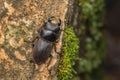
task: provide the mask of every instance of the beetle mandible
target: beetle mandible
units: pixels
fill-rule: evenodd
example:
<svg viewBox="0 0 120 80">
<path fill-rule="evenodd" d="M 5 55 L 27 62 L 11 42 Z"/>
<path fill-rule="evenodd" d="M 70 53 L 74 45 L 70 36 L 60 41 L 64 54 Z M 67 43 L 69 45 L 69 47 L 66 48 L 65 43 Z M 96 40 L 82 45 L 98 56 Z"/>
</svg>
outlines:
<svg viewBox="0 0 120 80">
<path fill-rule="evenodd" d="M 38 32 L 39 34 L 38 41 L 37 41 L 35 45 L 34 43 L 33 52 L 33 57 L 36 64 L 41 64 L 45 62 L 51 55 L 52 57 L 51 51 L 52 53 L 52 49 L 55 47 L 55 43 L 58 41 L 61 31 L 60 27 L 61 23 L 61 19 L 59 19 L 59 22 L 55 24 L 56 23 L 52 23 L 52 20 L 56 18 L 53 16 L 48 19 L 48 20 L 42 27 Z"/>
</svg>

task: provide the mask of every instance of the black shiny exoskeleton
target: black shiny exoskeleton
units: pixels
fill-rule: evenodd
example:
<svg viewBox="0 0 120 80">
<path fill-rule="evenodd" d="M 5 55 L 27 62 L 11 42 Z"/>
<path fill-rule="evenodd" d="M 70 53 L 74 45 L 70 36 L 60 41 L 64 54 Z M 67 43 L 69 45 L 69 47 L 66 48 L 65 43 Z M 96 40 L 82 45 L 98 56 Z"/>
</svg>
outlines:
<svg viewBox="0 0 120 80">
<path fill-rule="evenodd" d="M 61 21 L 59 18 L 59 22 L 55 24 L 50 21 L 56 17 L 52 16 L 54 17 L 50 17 L 48 20 L 48 22 L 46 22 L 38 32 L 39 32 L 39 37 L 37 38 L 39 38 L 37 42 L 35 44 L 33 50 L 33 57 L 36 64 L 41 64 L 45 62 L 51 55 L 52 50 L 55 46 L 55 42 L 56 43 L 58 39 L 60 34 L 60 29 Z"/>
</svg>

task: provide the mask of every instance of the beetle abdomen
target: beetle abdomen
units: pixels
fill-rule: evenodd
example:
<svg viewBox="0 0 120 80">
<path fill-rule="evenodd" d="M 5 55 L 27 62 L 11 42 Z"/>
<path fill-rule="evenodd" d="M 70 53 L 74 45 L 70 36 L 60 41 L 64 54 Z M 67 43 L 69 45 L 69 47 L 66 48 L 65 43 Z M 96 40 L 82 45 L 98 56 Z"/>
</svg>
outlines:
<svg viewBox="0 0 120 80">
<path fill-rule="evenodd" d="M 49 43 L 42 39 L 39 39 L 35 46 L 34 47 L 33 52 L 34 54 L 33 55 L 34 59 L 37 64 L 40 64 L 46 61 L 50 55 L 51 51 L 52 51 L 53 45 L 50 43 Z"/>
</svg>

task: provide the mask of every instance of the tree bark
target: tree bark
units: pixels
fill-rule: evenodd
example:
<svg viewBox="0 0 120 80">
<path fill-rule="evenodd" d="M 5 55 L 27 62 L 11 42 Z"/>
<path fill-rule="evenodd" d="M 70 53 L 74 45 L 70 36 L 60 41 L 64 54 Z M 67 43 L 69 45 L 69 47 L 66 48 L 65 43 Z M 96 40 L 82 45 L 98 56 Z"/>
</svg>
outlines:
<svg viewBox="0 0 120 80">
<path fill-rule="evenodd" d="M 56 75 L 58 63 L 59 63 L 59 54 L 55 53 L 53 49 L 52 55 L 53 57 L 48 59 L 46 62 L 41 65 L 38 65 L 34 63 L 30 63 L 30 62 L 32 58 L 32 47 L 30 42 L 34 39 L 34 37 L 38 35 L 37 31 L 49 17 L 54 16 L 55 16 L 61 19 L 62 20 L 62 24 L 61 28 L 64 29 L 64 23 L 65 15 L 67 10 L 68 0 L 5 0 L 7 1 L 0 0 L 0 80 L 57 80 L 57 75 Z M 61 32 L 61 34 L 59 42 L 56 44 L 57 50 L 58 51 L 60 52 L 61 47 L 62 43 L 62 38 L 63 32 Z"/>
</svg>

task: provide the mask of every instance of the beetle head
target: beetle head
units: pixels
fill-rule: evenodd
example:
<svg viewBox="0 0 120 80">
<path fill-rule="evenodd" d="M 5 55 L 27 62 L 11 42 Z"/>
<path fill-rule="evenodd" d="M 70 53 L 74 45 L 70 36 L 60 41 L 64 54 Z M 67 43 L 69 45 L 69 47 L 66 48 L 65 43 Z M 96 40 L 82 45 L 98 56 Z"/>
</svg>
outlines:
<svg viewBox="0 0 120 80">
<path fill-rule="evenodd" d="M 48 20 L 49 23 L 55 24 L 59 26 L 61 25 L 61 19 L 57 19 L 55 16 L 51 16 Z"/>
<path fill-rule="evenodd" d="M 58 33 L 60 30 L 61 20 L 56 18 L 53 16 L 49 18 L 48 21 L 44 26 L 44 28 L 52 31 L 55 33 Z"/>
</svg>

